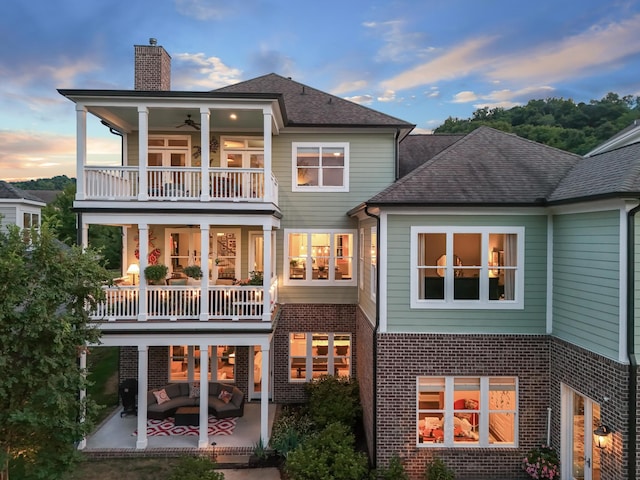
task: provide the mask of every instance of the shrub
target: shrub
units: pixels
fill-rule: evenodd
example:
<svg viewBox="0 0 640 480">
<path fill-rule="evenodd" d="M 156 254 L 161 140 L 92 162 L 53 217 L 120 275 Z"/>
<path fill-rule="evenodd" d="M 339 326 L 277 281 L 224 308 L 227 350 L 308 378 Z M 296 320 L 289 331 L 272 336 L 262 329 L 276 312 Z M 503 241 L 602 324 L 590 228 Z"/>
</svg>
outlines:
<svg viewBox="0 0 640 480">
<path fill-rule="evenodd" d="M 215 471 L 216 464 L 207 458 L 203 457 L 183 457 L 171 472 L 171 473 L 167 480 L 224 480 L 225 477 L 223 473 Z"/>
<path fill-rule="evenodd" d="M 531 478 L 538 479 L 554 479 L 559 478 L 559 459 L 557 454 L 553 448 L 545 445 L 540 445 L 542 446 L 534 448 L 528 452 L 527 456 L 523 459 L 522 468 Z"/>
<path fill-rule="evenodd" d="M 425 480 L 454 480 L 455 477 L 453 471 L 447 467 L 443 460 L 439 458 L 435 457 L 431 462 L 427 463 L 426 471 L 424 476 Z"/>
<path fill-rule="evenodd" d="M 313 430 L 313 425 L 309 417 L 300 410 L 296 410 L 285 407 L 279 417 L 274 424 L 270 441 L 270 445 L 276 452 L 280 456 L 287 458 L 290 452 L 296 449 L 300 444 Z"/>
<path fill-rule="evenodd" d="M 288 455 L 286 466 L 286 472 L 292 480 L 363 480 L 371 477 L 368 467 L 367 459 L 365 454 L 354 450 L 354 437 L 347 426 L 337 422 L 329 425 L 322 431 L 310 436 L 297 448 Z"/>
<path fill-rule="evenodd" d="M 405 470 L 401 460 L 398 455 L 393 455 L 390 460 L 387 468 L 379 469 L 378 474 L 378 478 L 381 480 L 409 480 L 409 477 Z"/>
<path fill-rule="evenodd" d="M 351 428 L 355 426 L 361 414 L 361 409 L 359 401 L 359 392 L 357 383 L 352 380 L 343 377 L 323 376 L 313 382 L 305 384 L 305 390 L 309 396 L 307 407 L 310 416 L 314 423 L 321 429 L 334 422 L 340 422 Z"/>
</svg>

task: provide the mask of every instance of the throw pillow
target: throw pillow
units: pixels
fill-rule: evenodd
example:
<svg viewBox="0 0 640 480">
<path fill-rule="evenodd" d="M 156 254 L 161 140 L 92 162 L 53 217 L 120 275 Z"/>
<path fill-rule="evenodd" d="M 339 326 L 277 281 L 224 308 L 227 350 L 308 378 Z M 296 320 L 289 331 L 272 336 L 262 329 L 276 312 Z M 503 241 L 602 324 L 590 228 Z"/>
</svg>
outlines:
<svg viewBox="0 0 640 480">
<path fill-rule="evenodd" d="M 222 390 L 219 395 L 218 398 L 224 402 L 226 404 L 228 404 L 232 398 L 232 393 L 226 390 Z"/>
<path fill-rule="evenodd" d="M 166 389 L 160 389 L 162 390 L 152 392 L 154 395 L 158 404 L 159 405 L 160 405 L 169 401 L 170 399 L 165 390 Z"/>
<path fill-rule="evenodd" d="M 189 398 L 199 398 L 200 396 L 200 384 L 199 382 L 195 382 L 191 384 Z"/>
</svg>

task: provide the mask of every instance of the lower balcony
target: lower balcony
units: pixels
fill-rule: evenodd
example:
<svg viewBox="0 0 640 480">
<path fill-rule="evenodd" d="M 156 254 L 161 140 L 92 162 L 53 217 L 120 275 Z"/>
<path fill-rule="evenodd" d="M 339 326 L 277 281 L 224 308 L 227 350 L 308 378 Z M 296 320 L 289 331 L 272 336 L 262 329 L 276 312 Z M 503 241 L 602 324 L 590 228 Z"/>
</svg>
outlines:
<svg viewBox="0 0 640 480">
<path fill-rule="evenodd" d="M 277 302 L 277 283 L 275 278 L 269 290 L 269 307 L 265 310 L 265 287 L 250 285 L 211 285 L 206 288 L 204 299 L 201 287 L 188 285 L 145 285 L 142 297 L 140 286 L 122 286 L 104 287 L 105 298 L 90 315 L 95 321 L 108 322 L 157 321 L 167 322 L 190 321 L 217 322 L 240 322 L 244 323 L 263 322 L 270 322 Z"/>
</svg>

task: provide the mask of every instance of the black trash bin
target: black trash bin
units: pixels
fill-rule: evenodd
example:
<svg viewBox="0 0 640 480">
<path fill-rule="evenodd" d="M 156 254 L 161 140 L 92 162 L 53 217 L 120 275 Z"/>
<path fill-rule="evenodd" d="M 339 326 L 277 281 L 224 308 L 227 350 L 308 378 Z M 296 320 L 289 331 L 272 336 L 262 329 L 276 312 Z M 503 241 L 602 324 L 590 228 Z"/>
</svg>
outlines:
<svg viewBox="0 0 640 480">
<path fill-rule="evenodd" d="M 138 383 L 136 379 L 127 379 L 122 382 L 119 387 L 119 395 L 122 403 L 123 409 L 120 416 L 128 415 L 132 414 L 137 416 L 137 397 Z"/>
</svg>

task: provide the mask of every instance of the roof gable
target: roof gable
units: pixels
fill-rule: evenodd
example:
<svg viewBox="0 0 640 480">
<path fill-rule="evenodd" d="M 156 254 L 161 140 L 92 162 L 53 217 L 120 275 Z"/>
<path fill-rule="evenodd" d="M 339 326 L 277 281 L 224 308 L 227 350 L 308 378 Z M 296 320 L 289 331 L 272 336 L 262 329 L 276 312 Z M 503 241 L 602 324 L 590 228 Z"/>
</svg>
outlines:
<svg viewBox="0 0 640 480">
<path fill-rule="evenodd" d="M 250 93 L 277 93 L 283 96 L 285 105 L 287 122 L 287 126 L 321 126 L 334 127 L 338 126 L 389 127 L 400 128 L 410 130 L 415 126 L 407 122 L 308 86 L 276 74 L 272 73 L 266 75 L 215 90 L 215 92 Z"/>
<path fill-rule="evenodd" d="M 468 134 L 404 177 L 371 199 L 369 204 L 456 205 L 507 205 L 524 205 L 539 204 L 550 196 L 560 181 L 583 157 L 484 126 Z"/>
<path fill-rule="evenodd" d="M 402 177 L 427 161 L 465 136 L 464 134 L 412 134 L 403 139 L 399 146 L 399 168 L 398 177 Z"/>
<path fill-rule="evenodd" d="M 0 199 L 11 200 L 17 200 L 15 201 L 26 200 L 36 202 L 44 204 L 45 202 L 40 198 L 24 191 L 4 181 L 0 180 Z"/>
</svg>

